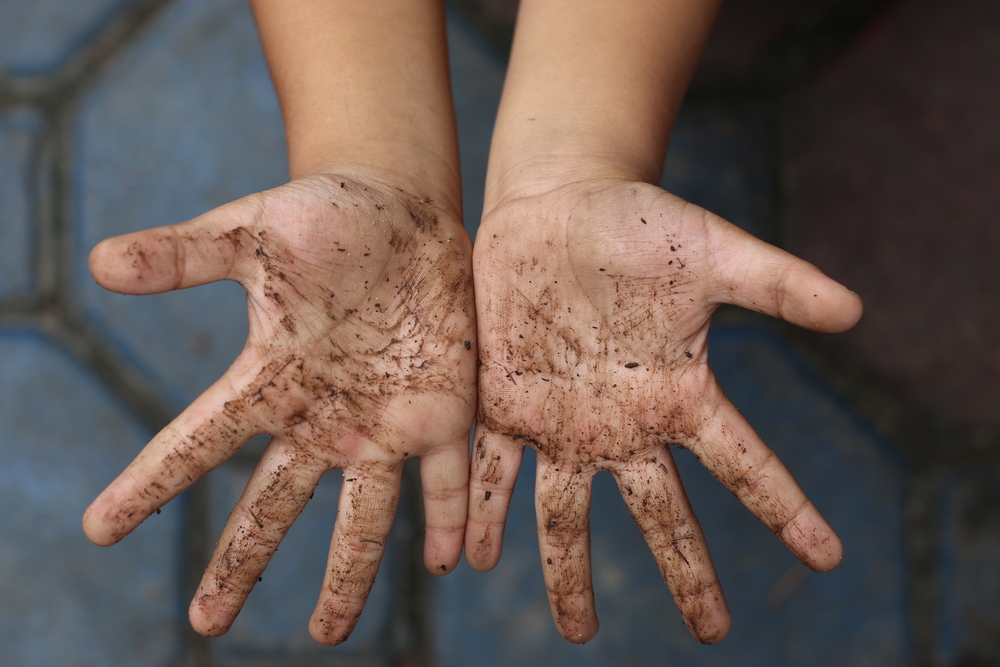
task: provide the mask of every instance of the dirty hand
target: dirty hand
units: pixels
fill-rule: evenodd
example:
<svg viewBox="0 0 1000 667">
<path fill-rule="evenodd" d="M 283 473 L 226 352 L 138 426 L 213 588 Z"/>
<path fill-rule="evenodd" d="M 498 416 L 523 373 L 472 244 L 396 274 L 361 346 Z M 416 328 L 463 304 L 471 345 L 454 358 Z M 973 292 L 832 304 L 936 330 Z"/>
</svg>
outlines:
<svg viewBox="0 0 1000 667">
<path fill-rule="evenodd" d="M 852 327 L 862 312 L 859 298 L 809 264 L 756 239 L 714 215 L 650 185 L 616 180 L 591 180 L 506 200 L 484 218 L 474 255 L 480 341 L 480 409 L 473 449 L 466 554 L 474 568 L 488 570 L 498 562 L 506 513 L 525 443 L 537 450 L 536 512 L 543 571 L 553 615 L 562 636 L 575 643 L 590 640 L 597 631 L 590 567 L 588 518 L 592 477 L 599 470 L 611 471 L 693 636 L 704 643 L 719 641 L 732 622 L 700 528 L 689 504 L 667 446 L 672 443 L 688 449 L 807 565 L 820 572 L 835 568 L 843 555 L 839 540 L 784 467 L 721 391 L 709 367 L 706 339 L 712 312 L 721 303 L 737 304 L 817 331 L 836 332 Z"/>
<path fill-rule="evenodd" d="M 285 533 L 306 504 L 324 471 L 341 467 L 344 479 L 326 575 L 309 630 L 320 643 L 337 644 L 351 633 L 373 584 L 396 508 L 404 459 L 419 455 L 426 515 L 425 565 L 438 575 L 453 570 L 461 553 L 467 499 L 468 435 L 475 408 L 475 344 L 470 240 L 456 217 L 420 191 L 412 194 L 370 178 L 312 176 L 224 206 L 185 223 L 112 238 L 97 246 L 90 257 L 91 271 L 99 284 L 118 293 L 151 294 L 227 279 L 237 281 L 247 290 L 250 331 L 244 350 L 224 376 L 156 436 L 129 467 L 98 497 L 84 515 L 84 531 L 95 544 L 110 545 L 120 540 L 157 509 L 238 450 L 253 434 L 268 433 L 273 436 L 222 534 L 190 609 L 191 624 L 204 635 L 226 633 Z"/>
</svg>

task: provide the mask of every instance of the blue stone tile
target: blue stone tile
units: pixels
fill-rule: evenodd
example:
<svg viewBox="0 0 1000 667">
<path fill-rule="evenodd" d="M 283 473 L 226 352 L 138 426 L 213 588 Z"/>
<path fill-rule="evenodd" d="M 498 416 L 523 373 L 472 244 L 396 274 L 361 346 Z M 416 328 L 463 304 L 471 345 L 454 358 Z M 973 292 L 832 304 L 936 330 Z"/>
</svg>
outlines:
<svg viewBox="0 0 1000 667">
<path fill-rule="evenodd" d="M 31 192 L 36 192 L 38 179 L 37 166 L 42 123 L 37 114 L 25 108 L 17 108 L 0 114 L 0 202 L 4 202 L 0 209 L 0 298 L 10 295 L 28 291 L 33 285 L 32 271 L 35 265 L 36 237 L 35 202 L 30 199 Z"/>
<path fill-rule="evenodd" d="M 341 471 L 331 471 L 324 476 L 311 501 L 290 529 L 228 634 L 214 641 L 213 655 L 227 667 L 251 667 L 262 663 L 271 664 L 320 664 L 322 660 L 350 659 L 362 662 L 384 662 L 393 648 L 388 640 L 397 607 L 395 597 L 398 592 L 406 528 L 397 517 L 377 580 L 360 620 L 350 638 L 340 646 L 329 648 L 316 643 L 308 634 L 308 622 L 316 605 L 326 567 L 342 479 Z M 230 462 L 210 474 L 212 486 L 212 536 L 217 536 L 221 532 L 230 511 L 240 496 L 252 470 L 249 465 Z"/>
<path fill-rule="evenodd" d="M 134 0 L 38 0 L 27 2 L 15 0 L 0 0 L 0 71 L 15 75 L 34 75 L 54 72 L 75 51 L 96 35 L 111 18 Z"/>
<path fill-rule="evenodd" d="M 77 126 L 78 152 L 74 170 L 75 190 L 77 284 L 87 315 L 120 347 L 124 356 L 150 376 L 179 405 L 189 401 L 223 373 L 241 349 L 248 333 L 245 300 L 242 289 L 233 283 L 217 284 L 165 295 L 133 297 L 110 294 L 97 287 L 87 274 L 86 259 L 88 251 L 104 237 L 184 221 L 236 198 L 279 185 L 288 179 L 281 117 L 247 4 L 239 0 L 186 0 L 171 7 L 152 24 L 135 44 L 116 56 L 83 101 Z"/>
<path fill-rule="evenodd" d="M 768 117 L 764 110 L 752 107 L 733 109 L 688 102 L 682 108 L 673 130 L 661 181 L 661 187 L 724 218 L 756 236 L 772 241 L 774 233 L 771 228 L 773 183 L 770 161 Z"/>
<path fill-rule="evenodd" d="M 994 664 L 1000 661 L 1000 474 L 988 465 L 975 470 L 966 470 L 950 474 L 943 485 L 940 592 L 942 601 L 939 617 L 941 632 L 939 640 L 941 664 Z"/>
<path fill-rule="evenodd" d="M 458 131 L 463 188 L 464 224 L 474 239 L 480 222 L 489 151 L 493 128 L 507 66 L 466 21 L 452 11 L 448 13 L 448 37 L 452 84 Z"/>
<path fill-rule="evenodd" d="M 130 462 L 150 435 L 108 394 L 103 385 L 65 353 L 34 333 L 5 331 L 0 334 L 0 470 L 0 533 L 4 538 L 0 544 L 0 664 L 27 667 L 61 665 L 115 667 L 171 665 L 178 655 L 179 603 L 178 599 L 181 517 L 177 507 L 169 506 L 159 515 L 155 515 L 120 544 L 105 550 L 88 543 L 79 523 L 86 505 Z"/>
<path fill-rule="evenodd" d="M 903 542 L 902 477 L 898 463 L 880 440 L 770 336 L 748 330 L 728 330 L 710 335 L 713 367 L 730 397 L 772 446 L 844 540 L 847 557 L 836 571 L 823 575 L 810 573 L 684 450 L 674 453 L 689 495 L 702 524 L 735 621 L 730 636 L 716 646 L 698 646 L 683 625 L 642 538 L 629 515 L 610 476 L 596 476 L 592 508 L 594 583 L 601 628 L 595 640 L 580 648 L 558 637 L 548 609 L 537 551 L 533 502 L 533 456 L 528 452 L 516 486 L 501 562 L 493 572 L 480 574 L 464 566 L 438 583 L 435 624 L 439 631 L 435 646 L 441 665 L 495 665 L 518 664 L 579 665 L 636 664 L 801 666 L 806 665 L 903 665 L 910 658 Z"/>
</svg>

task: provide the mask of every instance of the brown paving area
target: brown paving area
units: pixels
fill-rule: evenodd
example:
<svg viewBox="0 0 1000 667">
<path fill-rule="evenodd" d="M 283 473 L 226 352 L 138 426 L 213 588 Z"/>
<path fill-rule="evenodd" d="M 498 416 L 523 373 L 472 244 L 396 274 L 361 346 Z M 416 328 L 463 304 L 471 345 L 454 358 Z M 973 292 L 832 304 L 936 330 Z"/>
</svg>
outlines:
<svg viewBox="0 0 1000 667">
<path fill-rule="evenodd" d="M 791 98 L 786 110 L 790 247 L 863 295 L 867 308 L 861 324 L 843 339 L 848 346 L 917 408 L 937 412 L 958 427 L 1000 427 L 1000 219 L 1000 4 L 971 0 L 946 3 L 914 0 L 900 4 L 868 27 L 857 44 L 815 83 Z"/>
</svg>

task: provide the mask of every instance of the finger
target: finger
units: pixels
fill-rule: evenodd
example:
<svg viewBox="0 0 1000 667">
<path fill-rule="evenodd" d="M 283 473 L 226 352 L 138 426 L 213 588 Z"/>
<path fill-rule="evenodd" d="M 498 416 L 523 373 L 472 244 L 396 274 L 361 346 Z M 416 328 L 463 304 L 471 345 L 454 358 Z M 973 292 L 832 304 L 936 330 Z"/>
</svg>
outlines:
<svg viewBox="0 0 1000 667">
<path fill-rule="evenodd" d="M 726 636 L 731 626 L 731 617 L 700 526 L 691 508 L 669 451 L 664 448 L 652 456 L 625 464 L 612 470 L 627 506 L 645 538 L 683 618 L 691 634 L 701 643 L 716 643 Z"/>
<path fill-rule="evenodd" d="M 573 643 L 583 643 L 593 638 L 598 628 L 591 574 L 589 518 L 592 478 L 592 473 L 583 474 L 569 464 L 549 462 L 539 454 L 536 478 L 536 516 L 543 573 L 553 618 L 561 635 Z"/>
<path fill-rule="evenodd" d="M 341 643 L 348 637 L 356 624 L 375 579 L 384 550 L 398 501 L 402 464 L 369 464 L 344 469 L 344 485 L 341 492 L 336 525 L 333 536 L 327 570 L 317 606 L 310 621 L 310 633 L 316 641 L 329 646 Z"/>
<path fill-rule="evenodd" d="M 840 540 L 772 450 L 768 448 L 755 431 L 728 399 L 719 391 L 716 412 L 705 417 L 705 426 L 696 440 L 686 443 L 697 459 L 761 521 L 772 530 L 801 561 L 813 570 L 824 572 L 831 570 L 841 562 L 843 552 Z"/>
<path fill-rule="evenodd" d="M 505 523 L 524 449 L 523 443 L 503 435 L 488 432 L 485 428 L 477 424 L 471 461 L 468 514 L 465 536 L 466 559 L 473 568 L 480 571 L 490 570 L 498 563 L 501 553 Z"/>
<path fill-rule="evenodd" d="M 712 242 L 717 249 L 715 256 L 717 260 L 715 268 L 720 274 L 718 301 L 733 304 L 780 318 L 802 327 L 825 332 L 842 332 L 854 326 L 862 315 L 863 305 L 859 296 L 823 273 L 815 266 L 726 223 L 724 228 L 714 228 Z"/>
<path fill-rule="evenodd" d="M 430 572 L 438 575 L 447 573 L 454 569 L 461 555 L 467 518 L 469 469 L 468 438 L 466 434 L 457 441 L 441 446 L 421 457 L 421 477 L 426 528 L 424 554 L 425 565 Z"/>
<path fill-rule="evenodd" d="M 89 256 L 89 268 L 95 280 L 107 290 L 125 294 L 155 294 L 227 279 L 240 279 L 234 272 L 239 255 L 251 252 L 256 246 L 247 227 L 253 226 L 260 214 L 260 195 L 254 195 L 225 205 L 184 223 L 141 231 L 107 239 L 98 244 Z"/>
<path fill-rule="evenodd" d="M 310 498 L 326 469 L 325 465 L 306 455 L 284 440 L 273 438 L 249 481 L 243 494 L 231 513 L 190 607 L 189 616 L 193 628 L 204 636 L 219 636 L 227 632 L 240 611 L 248 595 L 261 576 L 279 544 Z"/>
<path fill-rule="evenodd" d="M 131 464 L 100 495 L 84 513 L 83 528 L 88 538 L 97 545 L 108 546 L 121 540 L 161 506 L 178 495 L 203 475 L 227 459 L 252 436 L 259 432 L 251 415 L 246 399 L 234 393 L 225 375 L 154 437 Z"/>
</svg>

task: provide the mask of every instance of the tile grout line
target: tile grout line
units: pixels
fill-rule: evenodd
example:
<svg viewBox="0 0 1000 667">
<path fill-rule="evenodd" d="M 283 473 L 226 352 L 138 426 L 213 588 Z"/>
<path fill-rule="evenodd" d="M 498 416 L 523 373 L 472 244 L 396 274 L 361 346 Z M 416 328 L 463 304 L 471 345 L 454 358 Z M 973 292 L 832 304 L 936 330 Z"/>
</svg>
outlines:
<svg viewBox="0 0 1000 667">
<path fill-rule="evenodd" d="M 0 322 L 26 324 L 43 333 L 78 359 L 150 430 L 157 431 L 170 421 L 175 411 L 151 382 L 120 359 L 115 351 L 87 321 L 74 302 L 74 220 L 73 203 L 75 146 L 74 127 L 80 100 L 106 63 L 145 28 L 172 0 L 140 0 L 110 19 L 101 33 L 70 56 L 52 77 L 0 77 L 0 109 L 22 106 L 36 110 L 42 116 L 43 126 L 31 170 L 34 181 L 28 191 L 37 234 L 34 263 L 35 295 L 0 302 Z M 186 534 L 179 581 L 182 600 L 195 577 L 200 578 L 200 570 L 211 548 L 207 533 L 208 498 L 206 488 L 195 488 L 188 494 L 185 510 Z M 212 663 L 208 645 L 181 619 L 179 657 L 173 662 L 186 667 L 207 667 Z"/>
</svg>

